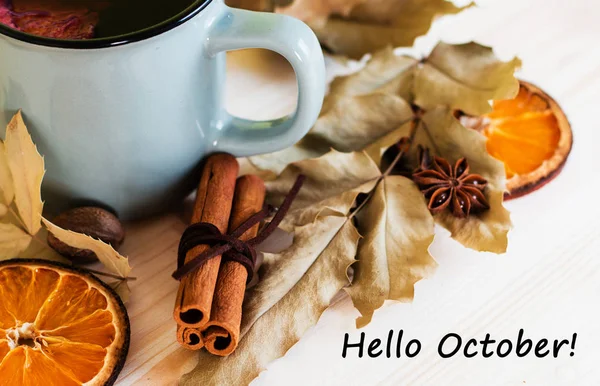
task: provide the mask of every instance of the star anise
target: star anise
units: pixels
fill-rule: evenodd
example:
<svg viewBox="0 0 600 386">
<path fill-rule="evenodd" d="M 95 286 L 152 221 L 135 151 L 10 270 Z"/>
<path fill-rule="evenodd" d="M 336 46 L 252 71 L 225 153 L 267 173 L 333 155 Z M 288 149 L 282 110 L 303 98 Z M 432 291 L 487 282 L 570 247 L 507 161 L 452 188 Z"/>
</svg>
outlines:
<svg viewBox="0 0 600 386">
<path fill-rule="evenodd" d="M 440 157 L 435 157 L 429 166 L 423 163 L 428 156 L 428 152 L 425 148 L 421 153 L 420 158 L 421 164 L 418 172 L 414 174 L 413 178 L 429 202 L 428 207 L 433 214 L 439 213 L 449 208 L 456 217 L 463 218 L 475 213 L 479 213 L 489 209 L 489 204 L 483 192 L 488 182 L 478 174 L 469 174 L 469 166 L 466 158 L 460 158 L 453 168 L 448 161 Z"/>
</svg>

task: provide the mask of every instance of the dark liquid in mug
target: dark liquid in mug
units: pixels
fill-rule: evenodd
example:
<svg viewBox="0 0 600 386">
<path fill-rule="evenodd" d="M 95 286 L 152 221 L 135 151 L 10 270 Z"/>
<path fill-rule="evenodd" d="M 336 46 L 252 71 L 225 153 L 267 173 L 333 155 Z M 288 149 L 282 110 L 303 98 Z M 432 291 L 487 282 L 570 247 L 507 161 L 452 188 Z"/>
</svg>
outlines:
<svg viewBox="0 0 600 386">
<path fill-rule="evenodd" d="M 99 12 L 99 22 L 96 28 L 96 37 L 109 37 L 121 35 L 138 31 L 161 23 L 177 15 L 197 1 L 193 0 L 172 0 L 162 1 L 140 0 L 119 0 L 117 1 L 108 1 L 104 10 Z"/>
<path fill-rule="evenodd" d="M 200 0 L 169 0 L 165 1 L 143 0 L 0 0 L 0 23 L 27 33 L 48 37 L 63 39 L 77 39 L 108 38 L 135 32 L 157 25 L 181 13 Z"/>
</svg>

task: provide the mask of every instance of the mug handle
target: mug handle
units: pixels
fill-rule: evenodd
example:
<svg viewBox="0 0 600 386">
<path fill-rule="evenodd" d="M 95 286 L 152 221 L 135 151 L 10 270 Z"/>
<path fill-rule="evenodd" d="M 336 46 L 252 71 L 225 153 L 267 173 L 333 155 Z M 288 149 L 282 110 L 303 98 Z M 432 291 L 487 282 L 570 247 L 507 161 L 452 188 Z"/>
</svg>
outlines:
<svg viewBox="0 0 600 386">
<path fill-rule="evenodd" d="M 226 7 L 225 15 L 218 20 L 209 35 L 207 42 L 207 52 L 211 57 L 221 52 L 249 48 L 262 48 L 277 52 L 290 62 L 295 71 L 298 84 L 298 103 L 295 113 L 291 116 L 269 121 L 252 121 L 226 115 L 226 121 L 219 137 L 216 141 L 214 150 L 218 152 L 227 152 L 239 157 L 275 152 L 291 146 L 301 139 L 314 124 L 318 117 L 322 106 L 326 87 L 324 57 L 319 43 L 313 31 L 300 20 L 284 15 L 248 11 Z"/>
</svg>

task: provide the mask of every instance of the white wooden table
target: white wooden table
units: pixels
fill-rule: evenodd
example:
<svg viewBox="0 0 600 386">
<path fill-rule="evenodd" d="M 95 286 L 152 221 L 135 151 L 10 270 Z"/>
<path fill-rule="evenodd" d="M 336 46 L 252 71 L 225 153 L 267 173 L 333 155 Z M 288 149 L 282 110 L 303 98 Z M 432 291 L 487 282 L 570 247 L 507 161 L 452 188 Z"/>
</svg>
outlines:
<svg viewBox="0 0 600 386">
<path fill-rule="evenodd" d="M 473 40 L 493 46 L 501 57 L 520 56 L 524 64 L 519 76 L 542 87 L 561 103 L 570 119 L 575 133 L 574 151 L 562 174 L 552 183 L 538 192 L 506 204 L 513 214 L 514 227 L 508 253 L 500 256 L 469 251 L 450 239 L 441 228 L 431 251 L 441 266 L 432 278 L 417 284 L 414 304 L 390 303 L 376 313 L 372 323 L 363 330 L 368 339 L 385 338 L 390 330 L 404 330 L 405 338 L 418 338 L 424 346 L 417 358 L 357 358 L 356 353 L 343 360 L 341 356 L 344 333 L 358 341 L 359 335 L 353 324 L 357 314 L 347 296 L 340 296 L 315 327 L 281 359 L 272 363 L 252 385 L 600 385 L 600 220 L 600 3 L 593 0 L 480 0 L 480 7 L 437 22 L 430 34 L 417 42 L 415 53 L 426 54 L 439 38 L 453 43 Z M 130 256 L 138 281 L 132 285 L 133 295 L 128 307 L 132 322 L 132 344 L 127 364 L 121 375 L 119 385 L 176 385 L 179 376 L 195 367 L 195 354 L 179 348 L 174 337 L 175 327 L 171 317 L 177 284 L 169 275 L 174 270 L 177 241 L 184 229 L 185 207 L 179 211 L 129 226 L 125 252 Z M 228 85 L 230 110 L 237 115 L 256 119 L 275 118 L 294 109 L 296 89 L 293 73 L 285 62 L 275 55 L 251 51 L 230 55 Z M 564 339 L 579 334 L 573 358 L 566 350 L 559 358 L 514 357 L 505 358 L 441 359 L 436 352 L 439 339 L 449 332 L 480 339 L 487 333 L 498 339 L 514 338 L 522 327 L 530 338 Z"/>
</svg>

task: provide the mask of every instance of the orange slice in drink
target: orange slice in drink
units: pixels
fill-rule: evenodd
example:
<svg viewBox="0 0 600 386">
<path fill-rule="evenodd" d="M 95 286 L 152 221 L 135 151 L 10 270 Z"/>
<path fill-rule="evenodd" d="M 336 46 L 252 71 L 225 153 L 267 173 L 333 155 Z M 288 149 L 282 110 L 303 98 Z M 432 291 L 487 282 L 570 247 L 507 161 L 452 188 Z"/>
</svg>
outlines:
<svg viewBox="0 0 600 386">
<path fill-rule="evenodd" d="M 91 274 L 61 264 L 40 260 L 8 260 L 0 263 L 0 386 L 38 386 L 112 385 L 123 367 L 129 346 L 129 321 L 123 304 L 114 292 Z"/>
<path fill-rule="evenodd" d="M 515 99 L 495 102 L 491 113 L 478 118 L 462 117 L 461 121 L 468 127 L 472 127 L 479 130 L 488 138 L 487 149 L 490 154 L 504 163 L 507 175 L 507 188 L 509 192 L 506 198 L 515 198 L 536 190 L 549 182 L 560 173 L 571 151 L 573 139 L 570 125 L 563 111 L 557 103 L 543 91 L 530 83 L 521 81 L 519 93 Z"/>
</svg>

